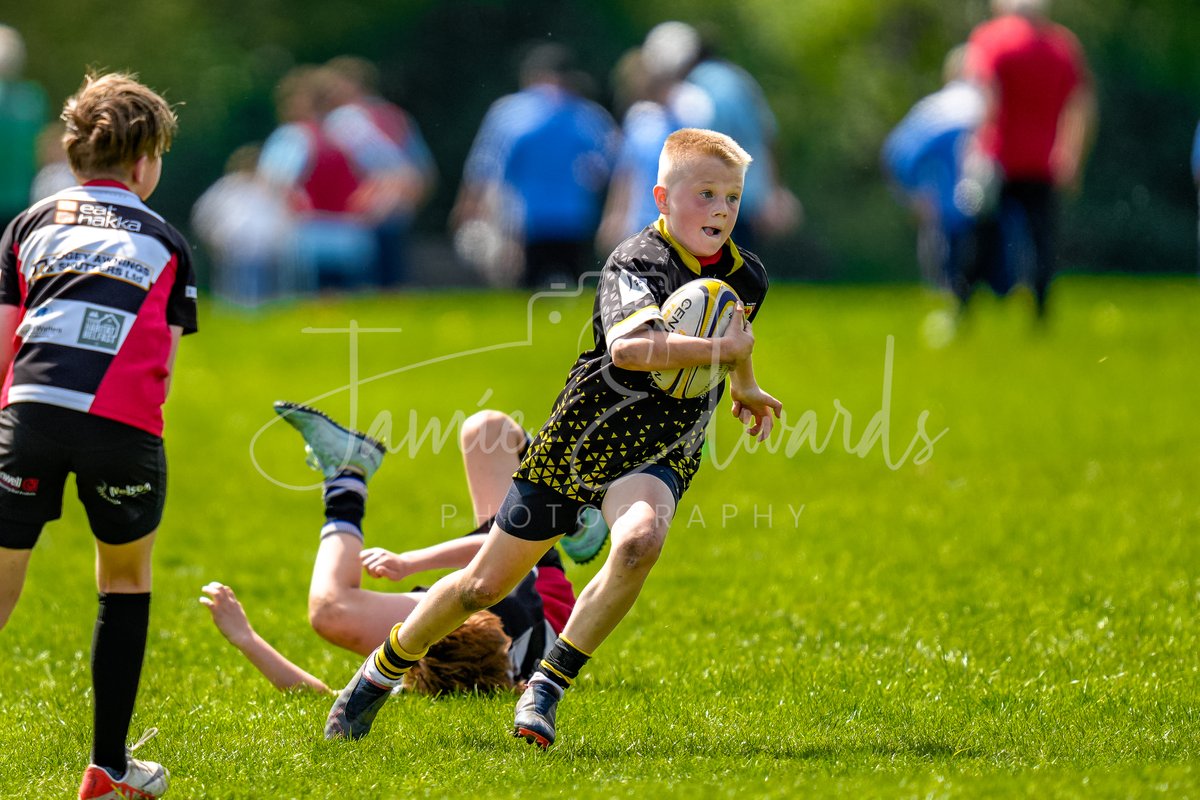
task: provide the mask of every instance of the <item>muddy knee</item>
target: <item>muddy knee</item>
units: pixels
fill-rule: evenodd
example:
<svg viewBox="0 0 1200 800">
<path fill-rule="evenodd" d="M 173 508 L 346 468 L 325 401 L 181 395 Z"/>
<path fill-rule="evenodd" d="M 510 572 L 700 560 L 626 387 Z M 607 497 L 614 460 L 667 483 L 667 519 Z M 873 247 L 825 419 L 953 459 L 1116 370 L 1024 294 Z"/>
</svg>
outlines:
<svg viewBox="0 0 1200 800">
<path fill-rule="evenodd" d="M 489 608 L 501 600 L 507 593 L 507 589 L 494 582 L 480 579 L 466 581 L 459 587 L 458 598 L 464 610 L 472 613 Z"/>
<path fill-rule="evenodd" d="M 666 536 L 666 529 L 649 522 L 639 524 L 618 543 L 614 550 L 613 556 L 623 568 L 633 570 L 647 570 L 655 564 L 662 550 Z"/>
</svg>

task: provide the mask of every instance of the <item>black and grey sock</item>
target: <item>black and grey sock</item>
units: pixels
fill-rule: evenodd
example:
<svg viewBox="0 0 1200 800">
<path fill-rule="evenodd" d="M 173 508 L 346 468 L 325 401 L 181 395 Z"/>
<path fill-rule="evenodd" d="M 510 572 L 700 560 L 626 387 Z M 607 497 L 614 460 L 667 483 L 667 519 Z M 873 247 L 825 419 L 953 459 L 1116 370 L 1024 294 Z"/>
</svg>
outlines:
<svg viewBox="0 0 1200 800">
<path fill-rule="evenodd" d="M 324 490 L 324 499 L 326 523 L 321 530 L 321 538 L 336 533 L 349 533 L 363 540 L 362 521 L 365 516 L 365 506 L 368 494 L 366 484 L 361 475 L 353 471 L 343 470 L 334 478 L 326 482 Z"/>
</svg>

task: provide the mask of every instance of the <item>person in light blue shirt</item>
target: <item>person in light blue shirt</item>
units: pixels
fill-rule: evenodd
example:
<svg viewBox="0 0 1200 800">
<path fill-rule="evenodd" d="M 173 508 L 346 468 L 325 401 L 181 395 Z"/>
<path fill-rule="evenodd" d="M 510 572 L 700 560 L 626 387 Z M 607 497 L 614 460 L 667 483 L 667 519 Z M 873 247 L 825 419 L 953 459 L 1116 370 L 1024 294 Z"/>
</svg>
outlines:
<svg viewBox="0 0 1200 800">
<path fill-rule="evenodd" d="M 1198 125 L 1194 141 L 1191 159 L 1192 172 L 1196 183 L 1200 186 L 1200 125 Z"/>
<path fill-rule="evenodd" d="M 711 103 L 701 89 L 672 75 L 656 72 L 648 66 L 641 47 L 626 52 L 613 71 L 615 94 L 614 104 L 622 118 L 621 142 L 597 239 L 597 252 L 608 254 L 623 241 L 657 220 L 660 214 L 653 195 L 653 187 L 657 184 L 660 154 L 668 135 L 694 122 L 703 124 L 711 114 Z"/>
<path fill-rule="evenodd" d="M 764 240 L 787 234 L 799 226 L 802 219 L 802 207 L 793 193 L 781 183 L 776 152 L 778 125 L 761 86 L 745 69 L 717 55 L 713 46 L 691 25 L 678 21 L 666 21 L 648 31 L 642 49 L 647 66 L 654 74 L 673 75 L 702 92 L 707 101 L 704 107 L 696 106 L 685 93 L 673 92 L 670 100 L 672 109 L 685 126 L 711 129 L 730 136 L 752 156 L 755 167 L 747 173 L 739 218 L 739 247 L 756 250 Z"/>
<path fill-rule="evenodd" d="M 630 194 L 622 225 L 625 235 L 611 243 L 610 251 L 621 240 L 636 233 L 656 220 L 659 214 L 651 189 L 657 181 L 659 154 L 668 135 L 683 126 L 667 106 L 643 100 L 631 107 L 624 120 L 622 144 L 617 170 L 631 183 L 641 187 L 642 191 Z"/>
<path fill-rule="evenodd" d="M 520 73 L 521 91 L 496 100 L 487 112 L 467 158 L 460 189 L 451 220 L 461 252 L 474 222 L 489 226 L 489 235 L 507 241 L 517 275 L 488 275 L 493 282 L 502 283 L 515 277 L 525 286 L 534 287 L 554 279 L 575 278 L 592 266 L 589 257 L 618 144 L 617 128 L 608 111 L 574 91 L 570 52 L 560 44 L 536 45 L 522 61 Z M 468 252 L 468 258 L 486 269 L 488 257 Z"/>
<path fill-rule="evenodd" d="M 931 285 L 952 287 L 957 293 L 965 291 L 963 261 L 971 256 L 972 238 L 976 218 L 988 200 L 985 186 L 967 171 L 970 140 L 985 114 L 985 98 L 977 87 L 961 79 L 963 48 L 951 50 L 945 61 L 943 88 L 919 101 L 890 133 L 884 143 L 881 159 L 884 170 L 919 221 L 918 256 L 923 278 Z M 998 292 L 1009 287 L 993 286 Z"/>
</svg>

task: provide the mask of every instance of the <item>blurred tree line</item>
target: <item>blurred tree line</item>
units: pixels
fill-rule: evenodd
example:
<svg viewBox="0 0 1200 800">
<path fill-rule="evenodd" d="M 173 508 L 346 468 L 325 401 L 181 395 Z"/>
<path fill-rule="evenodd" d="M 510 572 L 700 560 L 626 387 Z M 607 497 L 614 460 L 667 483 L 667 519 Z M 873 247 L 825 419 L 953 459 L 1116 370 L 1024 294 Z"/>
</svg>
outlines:
<svg viewBox="0 0 1200 800">
<path fill-rule="evenodd" d="M 749 69 L 760 80 L 781 123 L 781 172 L 805 204 L 808 224 L 789 241 L 774 243 L 765 254 L 775 276 L 811 279 L 909 279 L 917 277 L 911 223 L 890 194 L 878 167 L 878 151 L 886 134 L 916 100 L 939 87 L 942 57 L 988 14 L 987 0 L 691 0 L 685 5 L 664 0 L 315 0 L 128 0 L 115 7 L 70 0 L 10 3 L 1 20 L 24 33 L 29 51 L 28 76 L 43 83 L 55 105 L 77 87 L 86 66 L 131 70 L 180 106 L 181 132 L 153 203 L 175 222 L 185 224 L 193 200 L 221 174 L 224 160 L 238 144 L 263 140 L 275 125 L 272 90 L 288 67 L 349 53 L 365 56 L 381 66 L 384 94 L 409 110 L 421 125 L 442 173 L 438 192 L 418 222 L 419 232 L 442 233 L 468 148 L 488 103 L 516 87 L 515 63 L 523 43 L 551 38 L 573 46 L 602 104 L 611 100 L 610 70 L 620 56 L 661 19 L 682 18 L 715 35 L 719 53 Z M 1062 254 L 1066 265 L 1084 270 L 1192 271 L 1196 263 L 1195 192 L 1188 163 L 1193 132 L 1200 114 L 1200 4 L 1174 0 L 1056 0 L 1051 14 L 1076 32 L 1088 53 L 1098 86 L 1101 123 L 1081 194 L 1067 203 Z"/>
</svg>

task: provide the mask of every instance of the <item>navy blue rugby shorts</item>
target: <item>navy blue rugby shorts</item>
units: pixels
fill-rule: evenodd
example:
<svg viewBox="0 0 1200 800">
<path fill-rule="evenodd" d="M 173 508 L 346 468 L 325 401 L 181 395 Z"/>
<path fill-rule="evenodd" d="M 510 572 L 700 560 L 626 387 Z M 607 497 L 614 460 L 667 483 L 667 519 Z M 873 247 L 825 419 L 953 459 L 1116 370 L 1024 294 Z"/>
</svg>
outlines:
<svg viewBox="0 0 1200 800">
<path fill-rule="evenodd" d="M 574 533 L 578 526 L 578 516 L 585 507 L 597 505 L 566 496 L 549 487 L 521 478 L 515 478 L 496 515 L 495 521 L 502 530 L 518 538 L 530 541 L 542 541 Z M 684 491 L 683 481 L 673 468 L 652 463 L 638 470 L 661 480 L 671 492 L 677 506 Z"/>
</svg>

